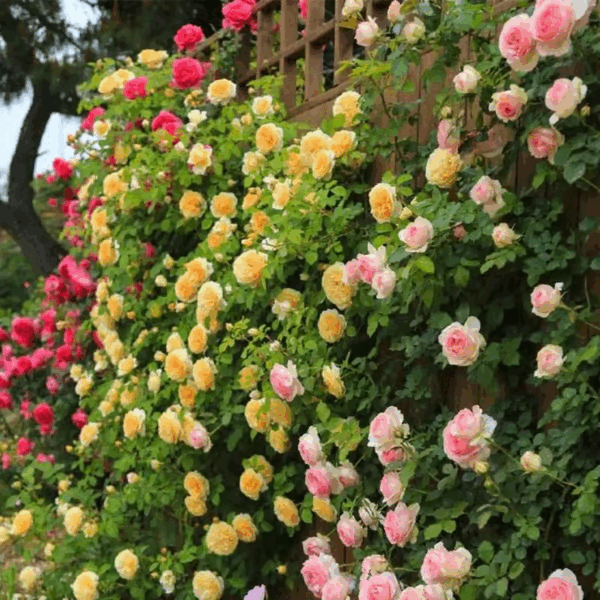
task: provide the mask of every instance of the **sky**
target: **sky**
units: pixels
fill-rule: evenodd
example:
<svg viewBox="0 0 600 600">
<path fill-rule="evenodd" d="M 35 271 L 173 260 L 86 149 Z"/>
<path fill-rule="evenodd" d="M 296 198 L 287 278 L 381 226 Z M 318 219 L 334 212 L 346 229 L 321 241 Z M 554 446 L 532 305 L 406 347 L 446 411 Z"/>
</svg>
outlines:
<svg viewBox="0 0 600 600">
<path fill-rule="evenodd" d="M 53 159 L 59 156 L 68 159 L 73 157 L 72 149 L 66 143 L 67 135 L 76 131 L 81 119 L 53 114 L 47 125 L 40 148 L 40 155 L 36 161 L 35 174 L 49 170 Z M 31 102 L 31 94 L 24 94 L 20 99 L 8 106 L 0 104 L 0 128 L 2 132 L 0 148 L 0 183 L 4 182 L 17 141 L 20 128 Z M 94 19 L 94 11 L 87 5 L 79 0 L 61 0 L 63 10 L 69 22 L 80 27 Z"/>
</svg>

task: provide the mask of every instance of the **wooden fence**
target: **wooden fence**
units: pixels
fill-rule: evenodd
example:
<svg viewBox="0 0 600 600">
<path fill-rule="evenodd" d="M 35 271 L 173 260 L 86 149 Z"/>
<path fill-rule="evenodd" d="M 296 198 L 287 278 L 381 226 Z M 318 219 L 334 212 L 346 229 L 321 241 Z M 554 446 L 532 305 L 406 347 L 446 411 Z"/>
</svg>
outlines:
<svg viewBox="0 0 600 600">
<path fill-rule="evenodd" d="M 254 42 L 249 31 L 243 33 L 242 50 L 237 58 L 237 84 L 243 97 L 253 80 L 265 75 L 275 73 L 283 76 L 282 100 L 291 119 L 314 127 L 330 115 L 333 102 L 351 83 L 348 73 L 337 73 L 339 66 L 362 50 L 354 43 L 354 30 L 343 26 L 342 9 L 345 0 L 308 0 L 308 15 L 303 23 L 299 13 L 298 0 L 258 0 L 255 10 L 258 26 Z M 442 90 L 451 88 L 455 71 L 448 70 L 444 81 L 426 87 L 424 74 L 436 63 L 438 56 L 435 51 L 424 52 L 420 65 L 411 67 L 407 76 L 416 84 L 412 93 L 390 92 L 389 102 L 414 102 L 416 119 L 399 133 L 400 137 L 409 137 L 423 144 L 428 143 L 439 122 L 434 113 L 436 95 Z M 450 377 L 432 382 L 433 393 L 455 411 L 478 404 L 484 408 L 505 396 L 503 381 L 499 381 L 498 392 L 492 396 L 478 385 L 468 381 L 464 370 L 456 369 Z M 565 200 L 567 222 L 574 227 L 585 216 L 600 216 L 600 204 L 597 193 L 577 192 Z M 503 186 L 517 193 L 530 185 L 535 169 L 535 161 L 525 152 L 520 154 Z M 365 14 L 374 17 L 380 27 L 386 26 L 386 11 L 391 0 L 365 0 Z M 548 383 L 529 390 L 538 399 L 540 417 L 557 393 L 554 384 Z M 340 564 L 353 562 L 351 549 L 344 548 L 335 534 L 332 540 L 333 554 Z M 459 44 L 461 66 L 472 61 L 470 36 L 466 35 Z M 390 159 L 383 158 L 375 163 L 372 175 L 374 184 L 385 170 L 397 168 Z M 494 14 L 501 14 L 516 6 L 519 0 L 490 0 Z M 600 232 L 596 232 L 581 251 L 588 255 L 600 255 Z M 477 115 L 465 99 L 466 130 L 474 129 Z M 600 279 L 591 273 L 588 280 L 590 293 L 600 298 Z M 289 600 L 310 600 L 311 595 L 303 586 L 289 595 Z M 383 111 L 376 111 L 372 116 L 373 127 L 385 127 L 387 119 Z M 222 38 L 222 30 L 205 41 L 198 50 L 208 50 Z M 333 526 L 320 523 L 309 530 L 307 534 L 330 532 Z M 592 332 L 585 328 L 581 330 L 582 341 L 588 340 Z M 256 63 L 251 66 L 251 48 L 254 43 L 256 50 Z M 300 59 L 305 64 L 302 78 L 299 66 Z M 278 27 L 274 16 L 280 12 Z"/>
</svg>

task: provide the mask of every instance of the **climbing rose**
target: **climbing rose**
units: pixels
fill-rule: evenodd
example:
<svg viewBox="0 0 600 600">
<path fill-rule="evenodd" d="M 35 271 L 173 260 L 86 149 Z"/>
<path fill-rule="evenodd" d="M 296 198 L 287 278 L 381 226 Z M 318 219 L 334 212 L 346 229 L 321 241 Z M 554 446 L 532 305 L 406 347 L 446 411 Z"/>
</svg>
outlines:
<svg viewBox="0 0 600 600">
<path fill-rule="evenodd" d="M 477 360 L 480 351 L 486 344 L 485 340 L 479 332 L 480 328 L 480 321 L 474 317 L 469 317 L 463 326 L 459 322 L 455 322 L 445 328 L 439 335 L 438 340 L 442 347 L 443 353 L 447 359 L 449 364 L 459 366 L 467 366 L 472 364 Z"/>
<path fill-rule="evenodd" d="M 583 590 L 579 585 L 573 572 L 567 569 L 553 571 L 549 577 L 538 586 L 536 600 L 583 600 Z"/>
<path fill-rule="evenodd" d="M 55 158 L 52 165 L 57 177 L 66 180 L 70 179 L 73 173 L 73 168 L 69 162 L 61 158 Z"/>
<path fill-rule="evenodd" d="M 175 43 L 180 51 L 185 50 L 193 50 L 206 38 L 201 27 L 191 24 L 186 24 L 179 28 L 174 37 Z"/>
</svg>

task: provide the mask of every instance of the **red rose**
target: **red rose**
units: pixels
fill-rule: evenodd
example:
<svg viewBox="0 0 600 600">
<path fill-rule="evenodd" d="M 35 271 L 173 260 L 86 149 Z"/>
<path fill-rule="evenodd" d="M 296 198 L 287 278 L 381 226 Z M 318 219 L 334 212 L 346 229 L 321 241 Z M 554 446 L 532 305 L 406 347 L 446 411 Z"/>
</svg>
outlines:
<svg viewBox="0 0 600 600">
<path fill-rule="evenodd" d="M 47 364 L 50 359 L 53 355 L 53 352 L 47 349 L 42 347 L 37 349 L 32 353 L 31 358 L 32 369 L 37 369 L 41 368 Z"/>
<path fill-rule="evenodd" d="M 80 429 L 86 425 L 88 420 L 87 414 L 81 408 L 77 408 L 79 409 L 74 413 L 73 413 L 71 418 L 73 423 L 76 427 Z"/>
<path fill-rule="evenodd" d="M 8 333 L 4 328 L 0 327 L 0 342 L 5 342 L 9 340 L 10 338 L 9 334 Z"/>
<path fill-rule="evenodd" d="M 228 29 L 234 29 L 236 32 L 242 30 L 246 25 L 251 23 L 252 19 L 253 11 L 256 1 L 254 0 L 235 0 L 223 6 L 222 11 L 223 16 L 222 27 Z"/>
<path fill-rule="evenodd" d="M 147 83 L 148 81 L 146 77 L 140 77 L 129 80 L 125 83 L 123 89 L 123 94 L 126 98 L 130 100 L 134 100 L 137 98 L 145 98 L 147 95 Z"/>
<path fill-rule="evenodd" d="M 56 368 L 62 370 L 66 369 L 69 365 L 74 359 L 71 348 L 69 344 L 63 344 L 57 348 L 55 356 L 55 364 Z"/>
<path fill-rule="evenodd" d="M 191 24 L 186 24 L 179 29 L 174 36 L 174 40 L 179 50 L 193 50 L 206 38 L 201 27 Z"/>
<path fill-rule="evenodd" d="M 34 442 L 26 438 L 22 437 L 18 440 L 16 449 L 17 455 L 21 457 L 31 453 L 34 447 Z"/>
<path fill-rule="evenodd" d="M 192 58 L 187 57 L 174 60 L 172 66 L 173 86 L 181 90 L 197 87 L 208 72 L 210 63 L 201 63 L 197 60 Z"/>
<path fill-rule="evenodd" d="M 28 373 L 32 370 L 33 366 L 31 358 L 28 356 L 20 356 L 16 361 L 16 366 L 15 370 L 17 375 L 20 376 L 24 375 Z"/>
<path fill-rule="evenodd" d="M 98 107 L 91 109 L 86 118 L 82 122 L 80 127 L 84 131 L 92 131 L 95 120 L 105 112 L 104 108 Z"/>
<path fill-rule="evenodd" d="M 151 122 L 152 131 L 163 130 L 167 131 L 170 135 L 175 135 L 178 129 L 179 129 L 183 126 L 183 122 L 175 115 L 168 111 L 162 110 Z"/>
<path fill-rule="evenodd" d="M 156 248 L 149 242 L 144 243 L 144 248 L 146 257 L 150 259 L 155 257 L 156 255 Z"/>
<path fill-rule="evenodd" d="M 55 158 L 52 165 L 57 177 L 66 180 L 70 179 L 73 173 L 73 168 L 69 162 L 61 158 Z"/>
<path fill-rule="evenodd" d="M 12 322 L 11 335 L 11 339 L 18 344 L 24 347 L 30 347 L 32 344 L 36 334 L 36 331 L 34 323 L 32 319 L 28 317 L 15 317 Z"/>
<path fill-rule="evenodd" d="M 6 374 L 6 373 L 0 372 L 0 389 L 7 389 L 11 387 L 10 377 Z"/>
<path fill-rule="evenodd" d="M 38 425 L 47 427 L 51 426 L 54 420 L 54 413 L 53 408 L 46 403 L 41 403 L 34 408 L 32 414 L 34 419 Z"/>
<path fill-rule="evenodd" d="M 11 394 L 7 391 L 6 390 L 2 390 L 1 392 L 0 390 L 0 408 L 3 409 L 11 409 L 12 407 L 12 398 Z"/>
</svg>

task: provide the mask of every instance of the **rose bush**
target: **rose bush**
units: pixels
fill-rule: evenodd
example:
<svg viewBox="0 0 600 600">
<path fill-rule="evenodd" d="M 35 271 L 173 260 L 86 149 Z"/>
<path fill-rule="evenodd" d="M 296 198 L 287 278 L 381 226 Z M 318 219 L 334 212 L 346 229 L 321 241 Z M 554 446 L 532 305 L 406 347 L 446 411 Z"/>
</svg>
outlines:
<svg viewBox="0 0 600 600">
<path fill-rule="evenodd" d="M 596 14 L 586 24 L 568 1 L 545 0 L 530 14 L 499 15 L 508 31 L 490 39 L 484 4 L 450 5 L 446 13 L 425 4 L 391 5 L 390 27 L 369 19 L 357 28 L 358 43 L 371 47 L 369 55 L 354 61 L 354 77 L 364 92 L 344 91 L 320 127 L 306 132 L 286 120 L 268 79 L 256 82 L 254 97 L 240 102 L 235 82 L 213 76 L 193 54 L 201 33 L 188 27 L 174 41 L 186 55 L 141 51 L 137 63 L 104 61 L 84 87 L 85 128 L 96 135 L 72 140 L 81 157 L 75 171 L 79 187 L 72 217 L 77 248 L 60 273 L 82 289 L 94 282 L 94 300 L 80 316 L 80 331 L 92 333 L 103 349 L 77 357 L 69 372 L 81 405 L 74 420 L 81 428 L 67 458 L 52 465 L 22 464 L 14 495 L 7 497 L 0 539 L 45 560 L 41 571 L 21 571 L 20 588 L 59 598 L 240 598 L 255 585 L 250 594 L 287 594 L 303 578 L 312 595 L 327 600 L 397 600 L 502 597 L 581 600 L 582 588 L 598 587 L 595 548 L 600 540 L 596 492 L 600 476 L 594 452 L 581 453 L 581 443 L 595 447 L 599 338 L 582 339 L 580 323 L 596 330 L 596 300 L 586 286 L 590 259 L 578 251 L 599 222 L 591 218 L 567 228 L 562 201 L 577 190 L 594 191 L 599 169 L 598 109 L 580 105 L 600 91 L 590 69 L 577 80 L 557 76 L 572 64 L 598 65 L 600 53 L 593 41 Z M 422 77 L 424 88 L 449 76 L 455 84 L 440 92 L 436 116 L 441 124 L 426 143 L 398 134 L 412 118 L 410 102 L 387 103 L 386 88 L 415 91 L 408 73 L 428 47 L 440 53 Z M 536 159 L 535 172 L 517 188 L 506 175 L 521 151 Z M 466 378 L 482 403 L 448 402 L 450 376 Z M 370 180 L 370 160 L 379 154 L 396 156 L 401 171 Z M 252 9 L 237 0 L 224 13 L 234 30 L 251 23 Z M 334 530 L 354 557 L 344 565 L 325 536 Z M 459 62 L 458 43 L 466 31 L 473 33 L 470 65 Z M 559 390 L 540 420 L 536 395 L 549 394 L 546 378 Z M 368 122 L 376 105 L 388 112 L 389 125 L 374 130 Z M 38 334 L 22 322 L 13 335 L 25 349 Z M 466 129 L 464 102 L 480 111 L 476 132 Z M 50 403 L 38 403 L 39 428 L 50 425 Z M 83 276 L 81 259 L 97 254 L 88 278 Z M 319 523 L 320 534 L 308 537 L 304 525 Z M 353 0 L 347 14 L 363 9 Z M 60 365 L 73 359 L 63 351 Z"/>
</svg>

